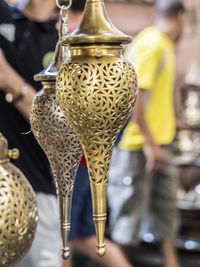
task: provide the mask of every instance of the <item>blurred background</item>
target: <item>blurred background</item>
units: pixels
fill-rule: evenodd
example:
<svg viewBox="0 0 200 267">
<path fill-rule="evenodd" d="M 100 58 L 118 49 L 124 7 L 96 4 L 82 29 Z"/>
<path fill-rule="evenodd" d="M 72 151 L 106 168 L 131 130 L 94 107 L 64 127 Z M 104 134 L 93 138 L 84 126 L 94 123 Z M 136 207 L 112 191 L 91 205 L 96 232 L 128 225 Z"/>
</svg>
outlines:
<svg viewBox="0 0 200 267">
<path fill-rule="evenodd" d="M 177 243 L 183 266 L 192 267 L 200 266 L 200 171 L 200 48 L 200 0 L 183 0 L 187 8 L 187 26 L 185 30 L 184 35 L 177 48 L 177 55 L 176 70 L 177 74 L 175 104 L 177 108 L 177 115 L 180 121 L 180 128 L 177 132 L 173 145 L 174 160 L 179 168 L 181 181 L 178 196 L 178 206 L 181 212 L 181 228 Z M 124 32 L 133 36 L 145 27 L 152 24 L 153 15 L 153 0 L 107 0 L 106 3 L 108 13 L 113 24 Z M 141 246 L 134 251 L 127 251 L 127 256 L 140 267 L 161 266 L 161 261 L 159 252 L 156 245 L 156 237 L 151 233 L 147 233 L 143 238 L 143 242 Z M 80 255 L 76 258 L 77 266 L 94 266 L 91 263 Z M 16 0 L 10 0 L 9 3 L 14 4 Z"/>
</svg>

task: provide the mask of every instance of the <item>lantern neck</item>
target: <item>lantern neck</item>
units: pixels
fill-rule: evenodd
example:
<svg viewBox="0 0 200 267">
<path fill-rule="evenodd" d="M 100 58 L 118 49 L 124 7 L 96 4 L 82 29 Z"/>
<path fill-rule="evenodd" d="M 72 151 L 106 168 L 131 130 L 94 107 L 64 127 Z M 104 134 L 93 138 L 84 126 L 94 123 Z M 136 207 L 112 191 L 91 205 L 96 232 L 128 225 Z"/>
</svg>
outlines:
<svg viewBox="0 0 200 267">
<path fill-rule="evenodd" d="M 118 44 L 127 43 L 131 42 L 132 38 L 124 34 L 116 28 L 113 25 L 108 17 L 103 0 L 87 0 L 84 11 L 82 19 L 79 27 L 73 32 L 66 37 L 62 38 L 63 44 L 86 44 L 91 43 L 96 44 L 109 43 L 109 44 L 113 43 Z"/>
<path fill-rule="evenodd" d="M 98 46 L 94 45 L 90 44 L 92 45 L 73 45 L 70 50 L 71 52 L 71 56 L 74 57 L 79 56 L 83 57 L 88 56 L 94 56 L 98 58 L 99 57 L 105 56 L 114 57 L 118 57 L 122 56 L 122 54 L 123 46 L 119 45 L 116 45 L 116 44 L 112 46 L 104 45 L 102 44 L 97 47 Z"/>
<path fill-rule="evenodd" d="M 50 95 L 55 94 L 56 82 L 56 80 L 52 81 L 42 81 L 43 89 L 46 95 Z"/>
<path fill-rule="evenodd" d="M 57 68 L 54 61 L 52 62 L 51 62 L 49 66 L 45 69 L 43 70 L 39 73 L 34 76 L 34 80 L 37 81 L 42 81 L 40 82 L 47 81 L 54 81 L 56 79 L 57 73 Z"/>
</svg>

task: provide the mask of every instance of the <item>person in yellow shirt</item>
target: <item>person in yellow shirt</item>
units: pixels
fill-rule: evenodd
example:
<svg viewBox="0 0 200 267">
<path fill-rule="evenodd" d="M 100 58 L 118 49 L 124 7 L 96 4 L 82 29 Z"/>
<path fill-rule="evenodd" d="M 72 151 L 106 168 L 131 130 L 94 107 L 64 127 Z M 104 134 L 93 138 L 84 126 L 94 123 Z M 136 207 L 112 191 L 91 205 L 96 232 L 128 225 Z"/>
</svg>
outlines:
<svg viewBox="0 0 200 267">
<path fill-rule="evenodd" d="M 170 161 L 170 157 L 168 153 L 169 147 L 175 135 L 176 127 L 173 98 L 174 78 L 174 55 L 175 45 L 180 38 L 184 27 L 185 15 L 185 8 L 182 2 L 178 0 L 157 0 L 155 4 L 156 17 L 154 26 L 145 29 L 137 35 L 132 44 L 127 47 L 125 54 L 127 58 L 135 67 L 138 78 L 139 93 L 133 114 L 123 134 L 117 148 L 114 149 L 111 164 L 108 191 L 108 199 L 110 210 L 110 216 L 111 236 L 113 240 L 122 245 L 133 245 L 139 237 L 139 232 L 144 229 L 153 232 L 157 239 L 161 241 L 161 245 L 165 261 L 165 267 L 178 267 L 179 265 L 174 244 L 178 227 L 178 214 L 176 206 L 176 200 L 177 180 L 176 169 Z"/>
</svg>

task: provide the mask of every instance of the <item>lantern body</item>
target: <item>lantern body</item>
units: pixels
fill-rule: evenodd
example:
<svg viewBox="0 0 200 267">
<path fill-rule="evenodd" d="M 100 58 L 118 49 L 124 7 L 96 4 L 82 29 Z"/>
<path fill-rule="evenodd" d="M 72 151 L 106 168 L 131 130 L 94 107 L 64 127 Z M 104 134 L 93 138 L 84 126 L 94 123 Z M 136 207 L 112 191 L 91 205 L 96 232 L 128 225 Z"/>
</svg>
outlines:
<svg viewBox="0 0 200 267">
<path fill-rule="evenodd" d="M 103 172 L 97 173 L 102 167 L 107 173 L 112 147 L 118 134 L 127 120 L 132 110 L 134 103 L 137 89 L 135 72 L 131 64 L 124 59 L 120 52 L 121 48 L 117 48 L 101 47 L 101 49 L 92 46 L 87 48 L 77 47 L 71 48 L 71 57 L 61 68 L 57 80 L 57 99 L 64 113 L 75 130 L 79 138 L 84 150 L 87 159 L 90 157 L 92 167 L 89 171 L 92 183 L 101 184 L 99 183 L 107 184 L 107 179 Z M 98 56 L 94 55 L 98 52 Z"/>
<path fill-rule="evenodd" d="M 37 206 L 35 194 L 26 178 L 20 170 L 10 163 L 8 158 L 2 157 L 2 154 L 7 155 L 7 143 L 0 133 L 0 136 L 0 208 L 0 266 L 3 267 L 13 266 L 15 264 L 21 259 L 30 248 L 34 238 L 36 230 L 38 217 L 37 210 Z"/>
<path fill-rule="evenodd" d="M 134 70 L 131 64 L 124 59 L 121 53 L 122 47 L 115 47 L 90 45 L 86 47 L 76 46 L 71 47 L 71 57 L 61 68 L 57 80 L 57 99 L 64 113 L 78 136 L 84 151 L 87 162 L 90 180 L 93 202 L 93 214 L 96 227 L 98 242 L 97 250 L 99 255 L 104 254 L 104 246 L 103 235 L 105 226 L 106 214 L 106 191 L 107 177 L 112 148 L 118 133 L 122 128 L 126 122 L 132 110 L 136 95 L 136 78 Z"/>
<path fill-rule="evenodd" d="M 56 185 L 57 191 L 60 215 L 60 225 L 63 244 L 63 258 L 65 259 L 69 257 L 69 249 L 67 245 L 70 231 L 70 218 L 72 194 L 75 175 L 82 155 L 82 149 L 73 129 L 68 124 L 55 98 L 55 81 L 51 80 L 43 82 L 44 87 L 41 91 L 37 93 L 33 101 L 30 117 L 32 130 L 38 142 L 45 152 L 49 160 Z"/>
</svg>

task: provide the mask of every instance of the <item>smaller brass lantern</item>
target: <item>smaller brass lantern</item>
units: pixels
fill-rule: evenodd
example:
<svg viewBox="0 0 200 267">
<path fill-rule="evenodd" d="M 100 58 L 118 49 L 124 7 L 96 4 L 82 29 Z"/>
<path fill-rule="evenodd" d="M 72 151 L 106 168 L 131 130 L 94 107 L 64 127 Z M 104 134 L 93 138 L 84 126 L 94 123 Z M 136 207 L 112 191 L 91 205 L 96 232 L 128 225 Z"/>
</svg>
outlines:
<svg viewBox="0 0 200 267">
<path fill-rule="evenodd" d="M 58 74 L 56 95 L 58 102 L 66 117 L 74 129 L 78 136 L 84 151 L 88 167 L 93 205 L 93 215 L 97 236 L 97 254 L 102 257 L 105 252 L 104 236 L 106 217 L 106 195 L 107 177 L 112 149 L 117 135 L 124 125 L 132 110 L 136 95 L 136 76 L 132 66 L 122 55 L 123 45 L 131 41 L 131 37 L 125 35 L 115 28 L 109 20 L 102 0 L 87 0 L 82 20 L 80 26 L 71 34 L 63 38 L 63 45 L 69 45 L 71 57 L 65 61 Z"/>
<path fill-rule="evenodd" d="M 69 251 L 68 242 L 70 230 L 70 222 L 71 204 L 74 180 L 75 176 L 82 154 L 82 148 L 73 129 L 68 124 L 55 98 L 55 86 L 57 71 L 56 63 L 52 62 L 49 67 L 37 75 L 35 76 L 35 80 L 39 81 L 43 84 L 43 89 L 37 93 L 33 101 L 30 117 L 32 130 L 38 142 L 45 152 L 49 160 L 56 185 L 59 205 L 60 217 L 60 224 L 62 240 L 63 244 L 62 253 L 63 258 L 66 259 L 69 257 Z"/>
<path fill-rule="evenodd" d="M 11 150 L 8 150 L 8 145 L 6 140 L 0 132 L 0 267 L 10 267 L 17 263 L 25 254 L 30 248 L 34 238 L 36 230 L 38 217 L 36 199 L 34 191 L 25 177 L 20 170 L 10 163 L 9 158 L 16 159 L 19 157 L 19 151 L 15 149 Z"/>
</svg>

